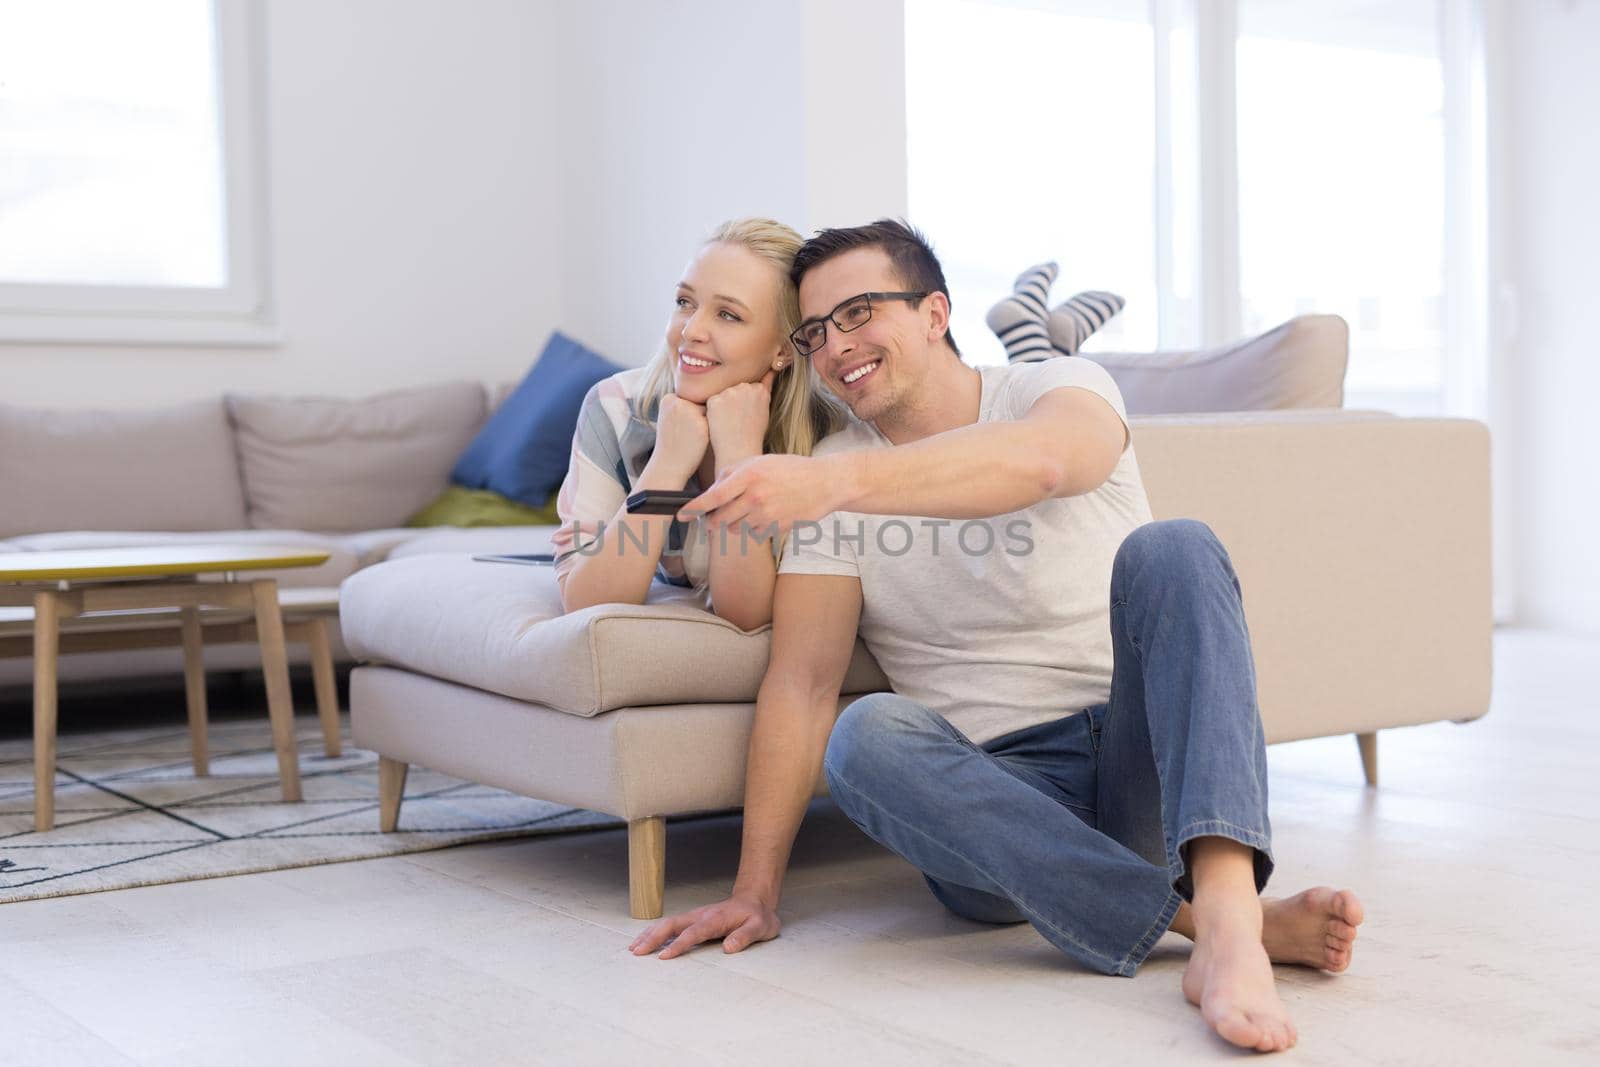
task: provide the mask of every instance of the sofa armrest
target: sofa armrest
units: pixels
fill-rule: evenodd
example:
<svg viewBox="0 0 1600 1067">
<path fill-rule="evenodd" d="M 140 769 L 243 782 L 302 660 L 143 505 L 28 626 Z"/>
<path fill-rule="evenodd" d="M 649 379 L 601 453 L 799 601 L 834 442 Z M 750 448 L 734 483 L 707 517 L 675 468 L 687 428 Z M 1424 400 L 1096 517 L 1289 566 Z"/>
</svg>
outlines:
<svg viewBox="0 0 1600 1067">
<path fill-rule="evenodd" d="M 1239 577 L 1256 660 L 1259 700 L 1269 742 L 1479 716 L 1488 710 L 1491 678 L 1492 602 L 1488 429 L 1476 421 L 1440 418 L 1403 418 L 1374 413 L 1302 411 L 1278 414 L 1175 416 L 1135 420 L 1132 437 L 1155 517 L 1191 517 L 1208 523 L 1229 550 Z"/>
</svg>

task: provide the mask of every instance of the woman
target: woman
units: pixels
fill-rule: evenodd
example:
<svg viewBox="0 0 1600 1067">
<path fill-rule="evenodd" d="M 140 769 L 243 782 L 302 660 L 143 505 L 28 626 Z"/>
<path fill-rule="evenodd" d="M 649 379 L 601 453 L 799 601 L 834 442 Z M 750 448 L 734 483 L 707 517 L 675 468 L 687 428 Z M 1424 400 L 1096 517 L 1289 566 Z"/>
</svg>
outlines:
<svg viewBox="0 0 1600 1067">
<path fill-rule="evenodd" d="M 709 538 L 700 520 L 687 525 L 669 517 L 628 514 L 624 498 L 640 489 L 703 491 L 729 466 L 770 451 L 805 455 L 842 421 L 837 405 L 815 388 L 808 361 L 797 358 L 788 338 L 799 322 L 798 299 L 788 271 L 802 240 L 793 229 L 768 219 L 738 219 L 721 225 L 691 261 L 677 290 L 663 348 L 648 366 L 617 373 L 591 389 L 581 410 L 568 473 L 556 500 L 561 526 L 554 539 L 557 578 L 566 612 L 602 603 L 644 603 L 653 577 L 690 590 L 720 616 L 747 630 L 770 622 L 776 573 L 774 546 L 737 536 Z"/>
</svg>

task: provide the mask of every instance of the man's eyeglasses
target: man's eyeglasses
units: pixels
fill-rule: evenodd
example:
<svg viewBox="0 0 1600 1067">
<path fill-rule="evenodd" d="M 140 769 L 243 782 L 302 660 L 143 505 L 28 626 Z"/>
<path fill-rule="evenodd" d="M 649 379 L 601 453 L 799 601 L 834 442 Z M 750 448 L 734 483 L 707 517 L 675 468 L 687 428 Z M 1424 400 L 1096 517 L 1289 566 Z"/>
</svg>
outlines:
<svg viewBox="0 0 1600 1067">
<path fill-rule="evenodd" d="M 828 321 L 832 322 L 841 333 L 853 332 L 871 320 L 874 301 L 893 300 L 917 301 L 927 296 L 928 292 L 867 292 L 849 298 L 837 305 L 825 317 L 804 322 L 790 334 L 790 340 L 801 355 L 809 356 L 826 344 Z"/>
</svg>

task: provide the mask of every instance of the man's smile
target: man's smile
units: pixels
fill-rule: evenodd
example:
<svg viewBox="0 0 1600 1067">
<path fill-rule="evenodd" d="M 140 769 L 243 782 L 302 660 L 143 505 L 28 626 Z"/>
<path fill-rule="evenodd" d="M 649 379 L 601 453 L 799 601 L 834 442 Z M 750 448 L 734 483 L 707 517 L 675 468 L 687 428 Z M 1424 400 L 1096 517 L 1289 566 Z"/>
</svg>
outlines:
<svg viewBox="0 0 1600 1067">
<path fill-rule="evenodd" d="M 880 367 L 882 359 L 879 357 L 856 363 L 836 376 L 839 381 L 848 388 L 855 387 L 869 377 Z"/>
</svg>

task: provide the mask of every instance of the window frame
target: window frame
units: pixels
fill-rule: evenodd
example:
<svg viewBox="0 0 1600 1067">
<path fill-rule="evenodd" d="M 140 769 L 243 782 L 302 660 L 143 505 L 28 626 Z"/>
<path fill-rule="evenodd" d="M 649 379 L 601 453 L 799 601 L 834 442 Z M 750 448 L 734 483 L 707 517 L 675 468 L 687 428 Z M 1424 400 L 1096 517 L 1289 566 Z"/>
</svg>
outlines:
<svg viewBox="0 0 1600 1067">
<path fill-rule="evenodd" d="M 228 284 L 221 288 L 0 282 L 0 344 L 73 344 L 273 345 L 280 341 L 271 315 L 264 180 L 265 134 L 262 118 L 264 79 L 262 10 L 257 0 L 212 0 L 217 62 L 219 132 L 223 173 Z"/>
</svg>

